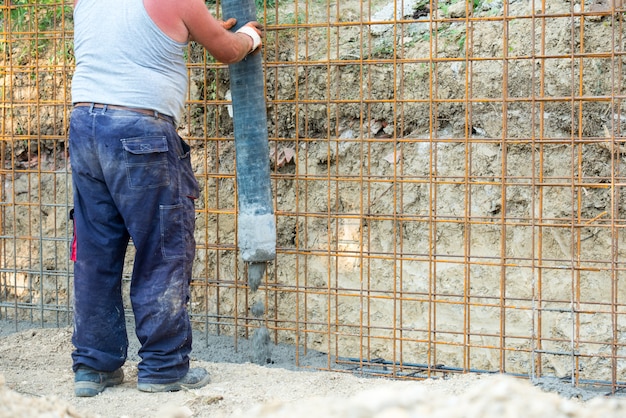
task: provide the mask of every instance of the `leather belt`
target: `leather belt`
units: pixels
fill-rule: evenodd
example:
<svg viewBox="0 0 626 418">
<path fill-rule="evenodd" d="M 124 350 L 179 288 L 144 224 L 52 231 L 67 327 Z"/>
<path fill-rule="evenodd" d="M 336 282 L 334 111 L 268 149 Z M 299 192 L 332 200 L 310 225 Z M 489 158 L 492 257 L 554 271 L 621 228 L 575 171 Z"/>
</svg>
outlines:
<svg viewBox="0 0 626 418">
<path fill-rule="evenodd" d="M 174 120 L 171 116 L 158 112 L 154 110 L 138 108 L 122 106 L 97 103 L 87 102 L 78 102 L 74 103 L 74 107 L 91 107 L 101 109 L 108 109 L 129 111 L 151 116 L 167 121 L 174 124 Z"/>
</svg>

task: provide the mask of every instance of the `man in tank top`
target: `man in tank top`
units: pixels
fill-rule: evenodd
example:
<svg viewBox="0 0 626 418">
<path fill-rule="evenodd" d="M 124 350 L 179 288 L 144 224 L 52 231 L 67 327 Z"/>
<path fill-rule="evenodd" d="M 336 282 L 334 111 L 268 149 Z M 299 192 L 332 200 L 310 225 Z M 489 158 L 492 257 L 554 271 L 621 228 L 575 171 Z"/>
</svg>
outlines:
<svg viewBox="0 0 626 418">
<path fill-rule="evenodd" d="M 122 275 L 127 246 L 131 239 L 136 250 L 130 287 L 130 299 L 135 321 L 135 331 L 140 343 L 137 388 L 147 393 L 199 388 L 211 380 L 205 368 L 190 368 L 192 333 L 187 307 L 190 296 L 191 269 L 195 253 L 194 228 L 194 201 L 200 194 L 190 162 L 190 148 L 177 134 L 176 125 L 182 115 L 188 81 L 184 51 L 190 40 L 200 43 L 219 62 L 236 63 L 260 48 L 263 34 L 260 23 L 249 22 L 236 32 L 228 31 L 236 23 L 233 18 L 225 23 L 214 18 L 201 0 L 74 0 L 74 41 L 76 68 L 72 81 L 73 110 L 70 123 L 69 144 L 74 193 L 72 258 L 74 262 L 74 331 L 72 339 L 75 349 L 72 354 L 76 396 L 93 396 L 123 381 L 122 367 L 127 358 L 128 343 L 122 295 Z"/>
</svg>

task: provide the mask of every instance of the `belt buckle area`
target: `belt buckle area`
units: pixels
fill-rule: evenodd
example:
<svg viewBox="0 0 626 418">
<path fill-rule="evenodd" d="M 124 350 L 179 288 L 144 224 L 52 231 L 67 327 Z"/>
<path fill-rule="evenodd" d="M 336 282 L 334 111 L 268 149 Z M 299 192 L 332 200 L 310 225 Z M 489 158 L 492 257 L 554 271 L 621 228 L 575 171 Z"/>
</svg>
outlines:
<svg viewBox="0 0 626 418">
<path fill-rule="evenodd" d="M 94 109 L 104 109 L 105 112 L 107 109 L 128 111 L 145 115 L 155 117 L 153 118 L 164 120 L 170 123 L 174 124 L 174 119 L 170 116 L 159 112 L 155 110 L 129 107 L 125 106 L 104 104 L 103 103 L 87 102 L 78 102 L 74 104 L 74 107 L 84 107 L 89 106 L 91 112 Z"/>
</svg>

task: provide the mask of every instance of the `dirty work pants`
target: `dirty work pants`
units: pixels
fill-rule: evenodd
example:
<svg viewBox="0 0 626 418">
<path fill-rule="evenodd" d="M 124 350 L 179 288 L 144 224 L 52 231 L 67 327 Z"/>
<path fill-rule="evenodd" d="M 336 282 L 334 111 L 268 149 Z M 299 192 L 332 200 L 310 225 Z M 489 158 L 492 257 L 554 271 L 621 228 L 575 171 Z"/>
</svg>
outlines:
<svg viewBox="0 0 626 418">
<path fill-rule="evenodd" d="M 126 331 L 122 290 L 122 276 L 125 254 L 130 238 L 136 250 L 130 287 L 130 299 L 135 319 L 135 330 L 141 345 L 137 380 L 148 383 L 171 383 L 185 376 L 188 370 L 192 339 L 187 307 L 190 295 L 191 268 L 195 249 L 194 236 L 194 200 L 198 195 L 198 186 L 192 171 L 188 145 L 180 138 L 171 122 L 148 115 L 130 111 L 86 106 L 73 108 L 70 125 L 69 144 L 74 192 L 74 297 L 73 370 L 84 365 L 100 371 L 112 371 L 122 366 L 127 357 L 128 340 Z"/>
</svg>

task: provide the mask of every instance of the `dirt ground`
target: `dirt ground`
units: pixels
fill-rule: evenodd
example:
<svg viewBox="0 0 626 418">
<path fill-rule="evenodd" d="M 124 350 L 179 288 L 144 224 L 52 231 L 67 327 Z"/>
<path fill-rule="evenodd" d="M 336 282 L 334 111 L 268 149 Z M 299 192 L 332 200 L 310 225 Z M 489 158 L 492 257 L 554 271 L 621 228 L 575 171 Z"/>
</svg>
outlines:
<svg viewBox="0 0 626 418">
<path fill-rule="evenodd" d="M 555 385 L 532 385 L 529 381 L 503 375 L 461 375 L 417 381 L 401 381 L 359 376 L 350 373 L 319 371 L 314 365 L 323 363 L 325 356 L 319 353 L 308 354 L 303 360 L 312 367 L 299 370 L 293 367 L 293 348 L 288 346 L 272 346 L 272 365 L 262 366 L 246 361 L 248 352 L 245 340 L 235 350 L 232 337 L 197 337 L 192 358 L 192 367 L 203 366 L 211 373 L 212 383 L 198 390 L 153 394 L 143 393 L 136 390 L 136 342 L 131 336 L 130 359 L 124 367 L 125 382 L 93 398 L 78 398 L 73 395 L 73 374 L 71 370 L 71 328 L 49 329 L 16 329 L 15 322 L 0 321 L 0 418 L 45 417 L 126 417 L 130 418 L 155 417 L 161 418 L 198 417 L 410 417 L 524 417 L 581 418 L 585 417 L 622 418 L 626 412 L 626 399 L 569 388 L 561 383 L 555 393 Z"/>
</svg>

